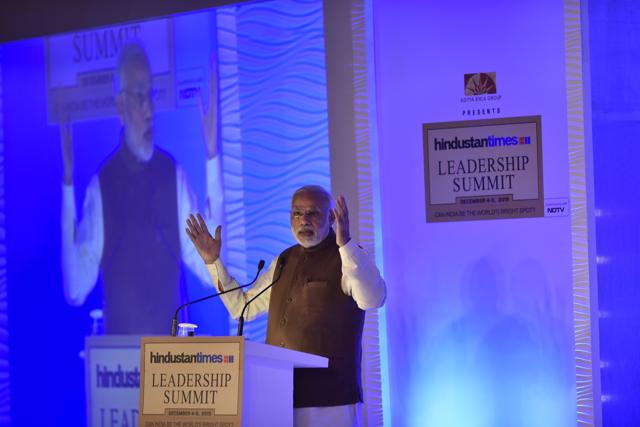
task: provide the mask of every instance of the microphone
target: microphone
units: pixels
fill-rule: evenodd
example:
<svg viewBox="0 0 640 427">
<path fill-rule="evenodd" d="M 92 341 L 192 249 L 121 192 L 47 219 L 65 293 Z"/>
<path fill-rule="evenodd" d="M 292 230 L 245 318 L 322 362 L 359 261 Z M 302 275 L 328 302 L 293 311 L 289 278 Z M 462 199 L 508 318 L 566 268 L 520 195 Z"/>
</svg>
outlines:
<svg viewBox="0 0 640 427">
<path fill-rule="evenodd" d="M 258 269 L 256 274 L 254 278 L 250 283 L 243 285 L 230 289 L 211 295 L 191 301 L 185 303 L 179 306 L 176 311 L 172 319 L 171 334 L 172 338 L 176 336 L 178 321 L 178 316 L 180 311 L 185 307 L 192 304 L 198 303 L 202 301 L 206 300 L 237 290 L 247 287 L 251 286 L 257 279 L 262 269 L 264 268 L 265 262 L 264 260 L 260 260 L 258 265 Z"/>
<path fill-rule="evenodd" d="M 278 275 L 272 283 L 267 286 L 249 300 L 244 306 L 240 316 L 238 320 L 238 329 L 237 336 L 243 336 L 244 316 L 245 311 L 250 304 L 267 290 L 271 288 L 280 278 L 283 268 L 285 264 L 285 258 L 280 259 L 278 264 L 279 268 Z"/>
</svg>

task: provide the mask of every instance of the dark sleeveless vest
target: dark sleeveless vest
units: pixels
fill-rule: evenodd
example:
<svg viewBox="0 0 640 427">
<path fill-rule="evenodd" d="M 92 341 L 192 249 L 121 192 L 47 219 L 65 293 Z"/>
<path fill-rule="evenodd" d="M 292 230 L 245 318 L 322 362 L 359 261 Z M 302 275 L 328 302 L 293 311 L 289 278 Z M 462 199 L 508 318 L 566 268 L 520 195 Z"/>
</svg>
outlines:
<svg viewBox="0 0 640 427">
<path fill-rule="evenodd" d="M 330 235 L 316 247 L 306 249 L 298 245 L 289 248 L 280 255 L 280 260 L 285 259 L 280 279 L 272 288 L 270 300 L 266 343 L 323 356 L 329 358 L 329 367 L 325 369 L 294 369 L 294 407 L 331 406 L 350 404 L 362 401 L 362 395 L 360 379 L 361 341 L 365 312 L 358 308 L 352 297 L 344 294 L 341 288 L 341 261 L 334 232 L 330 230 Z"/>
<path fill-rule="evenodd" d="M 181 258 L 177 206 L 176 173 L 175 161 L 170 155 L 156 147 L 152 158 L 147 162 L 137 161 L 122 140 L 119 148 L 107 159 L 99 172 L 99 177 L 103 208 L 104 228 L 104 249 L 101 264 L 103 286 L 105 334 L 169 334 L 172 314 L 181 302 Z"/>
</svg>

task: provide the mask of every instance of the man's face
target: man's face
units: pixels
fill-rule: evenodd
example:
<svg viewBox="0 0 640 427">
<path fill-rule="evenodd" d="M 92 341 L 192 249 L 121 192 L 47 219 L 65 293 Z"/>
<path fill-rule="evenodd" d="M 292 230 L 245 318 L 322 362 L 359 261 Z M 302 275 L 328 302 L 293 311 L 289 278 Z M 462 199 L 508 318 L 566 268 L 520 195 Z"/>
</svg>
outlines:
<svg viewBox="0 0 640 427">
<path fill-rule="evenodd" d="M 322 196 L 316 193 L 310 192 L 303 192 L 296 195 L 292 201 L 291 215 L 290 219 L 292 232 L 297 242 L 302 246 L 307 248 L 315 246 L 325 239 L 333 222 L 333 216 L 328 205 Z"/>
<path fill-rule="evenodd" d="M 148 65 L 142 62 L 137 62 L 128 65 L 125 69 L 125 86 L 118 95 L 118 109 L 122 123 L 125 129 L 126 144 L 135 157 L 142 161 L 148 161 L 153 153 L 153 92 L 151 75 Z"/>
</svg>

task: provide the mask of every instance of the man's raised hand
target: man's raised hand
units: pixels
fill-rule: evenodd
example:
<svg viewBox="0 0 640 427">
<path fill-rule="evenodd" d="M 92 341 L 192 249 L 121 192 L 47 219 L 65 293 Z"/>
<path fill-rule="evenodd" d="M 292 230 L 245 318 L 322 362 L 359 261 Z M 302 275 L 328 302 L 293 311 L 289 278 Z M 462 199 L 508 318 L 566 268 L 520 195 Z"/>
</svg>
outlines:
<svg viewBox="0 0 640 427">
<path fill-rule="evenodd" d="M 197 98 L 198 105 L 202 126 L 207 154 L 207 159 L 212 159 L 217 156 L 219 149 L 219 118 L 218 114 L 219 110 L 219 94 L 217 65 L 213 56 L 210 59 L 210 80 L 209 89 L 208 106 L 206 106 L 201 91 L 198 91 Z"/>
<path fill-rule="evenodd" d="M 219 258 L 221 247 L 221 226 L 217 226 L 215 232 L 215 239 L 210 233 L 204 220 L 198 212 L 197 219 L 192 213 L 187 220 L 187 227 L 185 230 L 190 239 L 201 257 L 206 264 L 212 264 Z"/>
<path fill-rule="evenodd" d="M 73 151 L 72 128 L 71 116 L 67 115 L 60 121 L 60 136 L 63 166 L 63 181 L 65 185 L 70 186 L 73 182 Z"/>
<path fill-rule="evenodd" d="M 337 244 L 341 247 L 345 245 L 349 242 L 350 238 L 349 223 L 349 215 L 347 205 L 344 197 L 342 195 L 335 199 L 335 208 L 332 209 L 335 221 L 335 228 L 336 240 Z"/>
</svg>

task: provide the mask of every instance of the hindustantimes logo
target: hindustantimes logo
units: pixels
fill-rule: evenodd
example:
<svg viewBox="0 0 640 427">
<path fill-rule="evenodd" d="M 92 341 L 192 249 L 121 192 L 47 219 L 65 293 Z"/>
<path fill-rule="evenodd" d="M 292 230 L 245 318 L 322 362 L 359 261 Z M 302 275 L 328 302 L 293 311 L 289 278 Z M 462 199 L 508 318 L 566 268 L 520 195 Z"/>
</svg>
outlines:
<svg viewBox="0 0 640 427">
<path fill-rule="evenodd" d="M 484 138 L 458 138 L 456 135 L 453 139 L 435 138 L 433 139 L 435 151 L 476 148 L 492 148 L 510 146 L 527 145 L 531 144 L 531 136 L 517 136 L 497 137 L 493 135 L 490 135 Z"/>
<path fill-rule="evenodd" d="M 159 364 L 199 363 L 235 363 L 235 355 L 209 354 L 201 352 L 195 353 L 173 353 L 169 351 L 165 353 L 155 352 L 150 352 L 150 363 Z"/>
<path fill-rule="evenodd" d="M 130 370 L 123 369 L 119 363 L 116 369 L 113 369 L 109 366 L 98 364 L 96 366 L 96 386 L 99 388 L 139 388 L 140 376 L 140 372 L 137 366 Z"/>
</svg>

